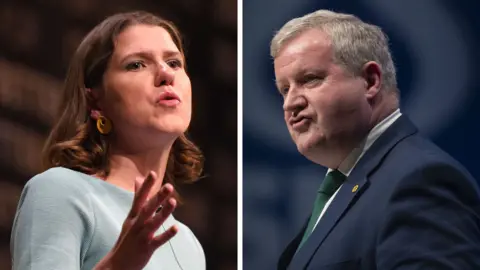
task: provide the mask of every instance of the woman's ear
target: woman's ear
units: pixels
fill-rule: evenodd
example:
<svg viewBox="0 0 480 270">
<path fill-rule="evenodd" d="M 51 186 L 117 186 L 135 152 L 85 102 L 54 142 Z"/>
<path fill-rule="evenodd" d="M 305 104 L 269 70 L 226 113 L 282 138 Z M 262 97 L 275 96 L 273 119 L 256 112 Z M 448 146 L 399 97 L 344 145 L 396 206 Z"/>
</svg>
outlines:
<svg viewBox="0 0 480 270">
<path fill-rule="evenodd" d="M 89 108 L 97 110 L 101 110 L 101 107 L 99 103 L 100 99 L 99 91 L 96 89 L 89 88 L 85 88 L 86 98 Z"/>
</svg>

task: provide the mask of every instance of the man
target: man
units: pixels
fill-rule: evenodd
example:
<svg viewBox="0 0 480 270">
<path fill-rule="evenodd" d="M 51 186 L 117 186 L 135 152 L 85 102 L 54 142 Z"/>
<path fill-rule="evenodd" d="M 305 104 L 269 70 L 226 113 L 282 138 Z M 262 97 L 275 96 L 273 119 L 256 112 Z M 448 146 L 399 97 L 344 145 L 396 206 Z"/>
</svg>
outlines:
<svg viewBox="0 0 480 270">
<path fill-rule="evenodd" d="M 400 112 L 395 70 L 386 37 L 380 28 L 363 22 L 355 16 L 321 10 L 289 21 L 273 38 L 271 48 L 277 85 L 284 100 L 284 117 L 290 133 L 300 153 L 313 162 L 328 168 L 328 172 L 320 186 L 310 215 L 299 233 L 282 254 L 277 269 L 363 269 L 367 270 L 414 269 L 480 269 L 480 193 L 475 180 L 459 163 L 428 140 L 422 137 L 409 119 Z"/>
</svg>

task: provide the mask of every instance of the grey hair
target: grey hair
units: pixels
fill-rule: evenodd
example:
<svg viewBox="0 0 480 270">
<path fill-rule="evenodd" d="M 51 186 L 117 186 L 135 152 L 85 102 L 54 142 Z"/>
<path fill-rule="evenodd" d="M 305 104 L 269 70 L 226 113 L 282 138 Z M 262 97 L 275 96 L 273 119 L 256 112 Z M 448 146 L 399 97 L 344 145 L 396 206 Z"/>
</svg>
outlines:
<svg viewBox="0 0 480 270">
<path fill-rule="evenodd" d="M 312 13 L 291 20 L 284 25 L 275 35 L 271 42 L 270 51 L 271 56 L 275 59 L 284 45 L 288 42 L 307 30 L 312 29 L 318 29 L 324 32 L 330 37 L 333 51 L 333 56 L 335 63 L 342 65 L 346 70 L 354 75 L 360 75 L 363 65 L 370 61 L 374 61 L 380 65 L 383 74 L 382 85 L 382 89 L 386 89 L 394 92 L 398 95 L 396 71 L 388 45 L 388 38 L 380 27 L 370 24 L 364 22 L 354 15 L 333 12 L 326 10 L 319 10 Z"/>
</svg>

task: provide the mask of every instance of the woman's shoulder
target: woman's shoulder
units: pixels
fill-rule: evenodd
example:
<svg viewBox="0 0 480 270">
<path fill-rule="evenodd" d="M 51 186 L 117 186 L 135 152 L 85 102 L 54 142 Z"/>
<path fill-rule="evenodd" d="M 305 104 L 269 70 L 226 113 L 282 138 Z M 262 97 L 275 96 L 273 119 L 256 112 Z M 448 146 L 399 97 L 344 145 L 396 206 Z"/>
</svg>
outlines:
<svg viewBox="0 0 480 270">
<path fill-rule="evenodd" d="M 53 219 L 60 217 L 60 219 L 69 218 L 74 218 L 78 213 L 82 213 L 90 219 L 91 217 L 90 211 L 92 207 L 90 198 L 88 185 L 82 179 L 80 173 L 64 168 L 52 168 L 34 176 L 28 180 L 23 189 L 17 207 L 19 212 L 26 213 L 38 213 L 35 215 L 27 214 L 28 218 L 39 217 Z"/>
<path fill-rule="evenodd" d="M 59 196 L 70 195 L 73 193 L 82 194 L 88 186 L 83 179 L 82 173 L 67 168 L 61 167 L 55 167 L 47 170 L 34 176 L 28 180 L 25 186 L 24 191 L 28 190 L 32 192 L 38 193 L 36 192 L 42 193 L 46 195 L 55 195 Z"/>
</svg>

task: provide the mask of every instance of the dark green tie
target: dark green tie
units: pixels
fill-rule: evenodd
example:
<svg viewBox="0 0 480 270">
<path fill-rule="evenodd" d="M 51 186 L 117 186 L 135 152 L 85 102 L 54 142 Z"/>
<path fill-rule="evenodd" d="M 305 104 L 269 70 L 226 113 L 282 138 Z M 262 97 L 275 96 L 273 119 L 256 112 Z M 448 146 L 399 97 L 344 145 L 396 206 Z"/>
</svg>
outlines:
<svg viewBox="0 0 480 270">
<path fill-rule="evenodd" d="M 341 172 L 337 170 L 333 170 L 327 174 L 318 191 L 313 210 L 308 225 L 298 249 L 301 247 L 308 238 L 312 232 L 315 225 L 325 205 L 328 201 L 342 184 L 345 180 L 346 176 L 341 173 Z"/>
</svg>

